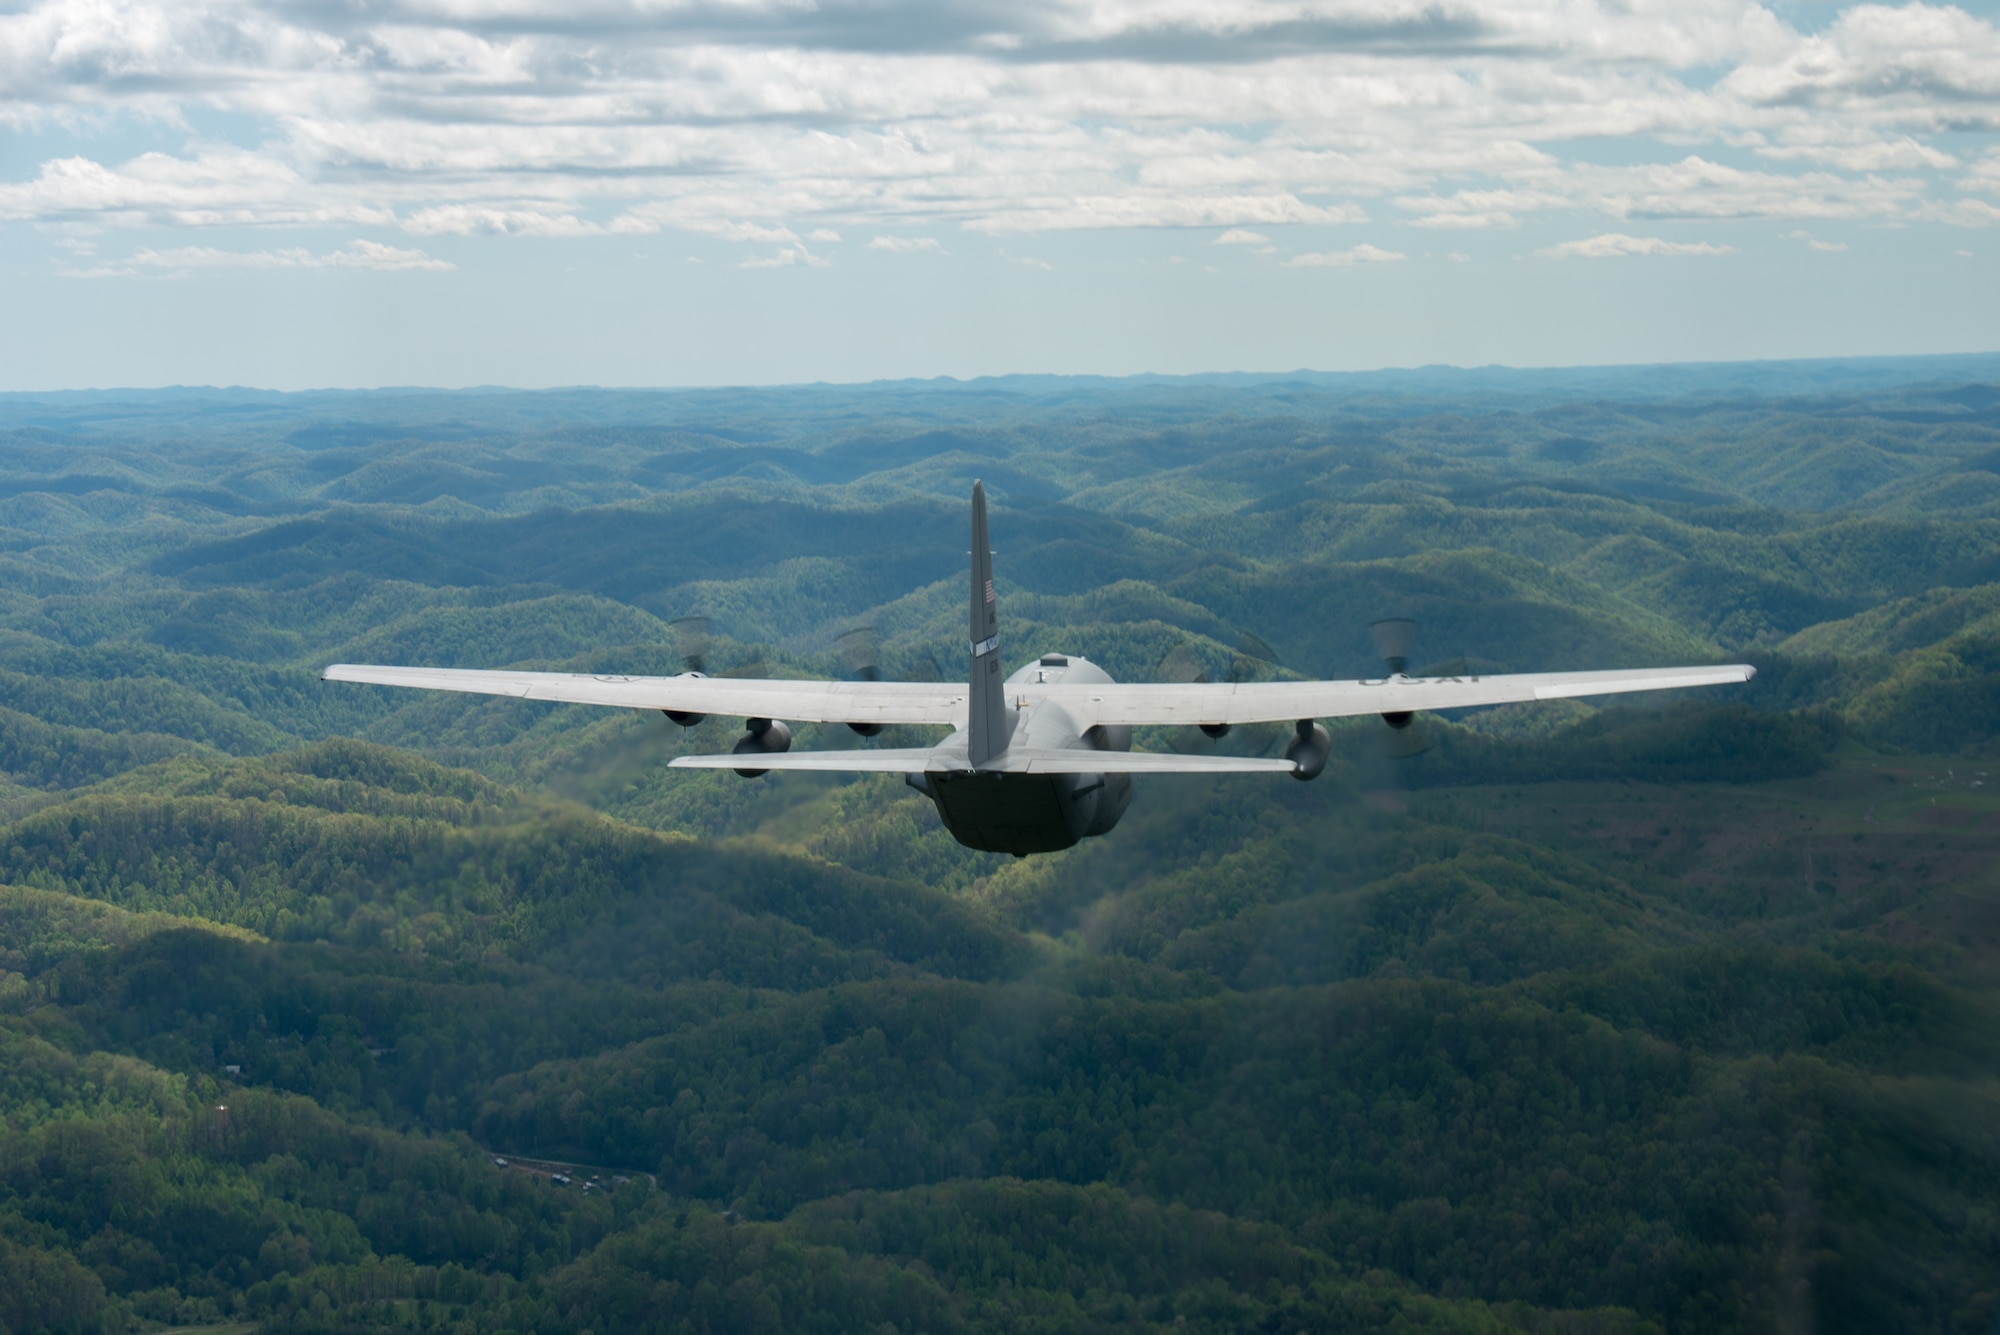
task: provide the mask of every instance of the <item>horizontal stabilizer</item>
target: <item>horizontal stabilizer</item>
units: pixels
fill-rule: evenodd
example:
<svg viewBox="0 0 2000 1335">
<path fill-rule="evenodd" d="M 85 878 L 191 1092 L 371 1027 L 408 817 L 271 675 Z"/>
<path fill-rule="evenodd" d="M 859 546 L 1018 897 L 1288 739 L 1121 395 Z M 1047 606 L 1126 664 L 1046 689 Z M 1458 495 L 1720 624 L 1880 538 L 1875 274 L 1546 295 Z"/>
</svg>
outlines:
<svg viewBox="0 0 2000 1335">
<path fill-rule="evenodd" d="M 1186 756 L 1177 754 L 1012 747 L 980 768 L 985 773 L 1206 773 L 1251 772 L 1291 773 L 1297 768 L 1290 759 L 1220 756 Z M 738 769 L 754 765 L 755 769 L 836 772 L 962 773 L 968 768 L 962 753 L 934 748 L 793 752 L 748 757 L 735 754 L 683 756 L 670 761 L 672 767 Z"/>
<path fill-rule="evenodd" d="M 670 761 L 670 767 L 692 768 L 779 770 L 830 772 L 870 772 L 911 773 L 924 771 L 937 754 L 933 748 L 885 749 L 839 751 L 798 751 L 747 756 L 732 753 L 679 756 Z"/>
</svg>

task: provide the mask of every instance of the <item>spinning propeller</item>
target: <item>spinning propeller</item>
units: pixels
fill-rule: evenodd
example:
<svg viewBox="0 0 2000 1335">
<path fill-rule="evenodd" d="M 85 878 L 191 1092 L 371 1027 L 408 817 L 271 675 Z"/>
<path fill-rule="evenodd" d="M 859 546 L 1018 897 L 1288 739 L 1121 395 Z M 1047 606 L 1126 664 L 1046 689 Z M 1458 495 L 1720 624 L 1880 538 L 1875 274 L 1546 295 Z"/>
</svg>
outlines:
<svg viewBox="0 0 2000 1335">
<path fill-rule="evenodd" d="M 692 615 L 670 622 L 686 675 L 706 675 L 712 646 L 712 621 L 706 615 Z M 792 734 L 783 722 L 758 718 L 745 720 L 746 733 L 731 749 L 736 754 L 752 755 L 783 752 L 791 748 Z M 727 675 L 742 678 L 764 678 L 770 675 L 768 667 L 760 657 L 732 668 Z M 668 719 L 682 728 L 691 728 L 703 722 L 707 714 L 674 710 L 662 710 Z M 766 771 L 746 768 L 735 771 L 745 777 L 754 777 Z"/>
<path fill-rule="evenodd" d="M 700 675 L 705 671 L 711 635 L 710 618 L 700 615 L 678 618 L 669 625 L 674 632 L 676 648 L 680 651 L 685 673 Z M 707 717 L 704 713 L 673 710 L 662 710 L 669 720 L 684 729 L 700 724 Z"/>
<path fill-rule="evenodd" d="M 1439 663 L 1412 675 L 1408 668 L 1418 623 L 1408 618 L 1385 618 L 1371 623 L 1369 629 L 1376 653 L 1383 660 L 1388 678 L 1415 676 L 1422 678 L 1464 675 L 1465 663 L 1462 658 L 1452 663 Z M 1430 750 L 1432 739 L 1428 729 L 1418 722 L 1411 712 L 1404 711 L 1381 715 L 1390 730 L 1382 739 L 1382 752 L 1391 759 L 1408 759 Z"/>
<path fill-rule="evenodd" d="M 1229 724 L 1199 725 L 1195 729 L 1175 728 L 1169 738 L 1168 746 L 1179 754 L 1213 754 L 1224 750 L 1221 740 L 1233 734 L 1236 740 L 1226 748 L 1228 753 L 1252 756 L 1268 753 L 1281 737 L 1290 736 L 1290 730 L 1279 724 L 1259 723 L 1233 728 Z M 1234 684 L 1258 679 L 1261 665 L 1265 669 L 1281 667 L 1276 651 L 1266 642 L 1249 632 L 1240 633 L 1225 680 Z M 1153 679 L 1162 683 L 1191 684 L 1211 682 L 1199 654 L 1185 641 L 1168 650 L 1155 665 Z"/>
<path fill-rule="evenodd" d="M 846 631 L 834 639 L 834 650 L 848 669 L 848 680 L 874 682 L 882 680 L 880 661 L 881 638 L 878 629 L 872 625 L 864 625 Z"/>
<path fill-rule="evenodd" d="M 940 682 L 948 679 L 933 649 L 921 647 L 912 653 L 900 676 L 886 677 L 881 664 L 882 636 L 875 625 L 862 625 L 843 632 L 833 640 L 834 651 L 845 666 L 848 680 L 870 682 L 893 680 L 920 682 Z M 848 727 L 861 736 L 873 736 L 882 732 L 882 725 L 849 723 Z"/>
<path fill-rule="evenodd" d="M 676 647 L 680 650 L 685 672 L 704 672 L 711 636 L 711 620 L 706 616 L 696 615 L 681 618 L 669 623 L 675 635 Z"/>
</svg>

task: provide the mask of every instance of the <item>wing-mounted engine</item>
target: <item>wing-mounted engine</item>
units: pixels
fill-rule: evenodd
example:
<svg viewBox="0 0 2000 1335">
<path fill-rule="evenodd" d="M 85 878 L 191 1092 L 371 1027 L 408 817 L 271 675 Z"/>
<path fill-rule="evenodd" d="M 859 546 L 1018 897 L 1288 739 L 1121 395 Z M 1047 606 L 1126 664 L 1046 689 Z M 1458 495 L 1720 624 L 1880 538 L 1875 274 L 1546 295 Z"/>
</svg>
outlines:
<svg viewBox="0 0 2000 1335">
<path fill-rule="evenodd" d="M 847 680 L 875 682 L 882 680 L 880 661 L 881 636 L 874 625 L 864 625 L 852 629 L 837 637 L 834 643 L 836 652 L 847 668 Z M 858 735 L 869 738 L 878 735 L 885 729 L 882 723 L 849 721 L 846 726 Z"/>
<path fill-rule="evenodd" d="M 697 678 L 704 677 L 710 634 L 710 619 L 704 615 L 679 618 L 670 624 L 683 660 L 684 670 L 679 676 Z M 693 727 L 705 721 L 706 713 L 671 709 L 663 709 L 663 713 L 670 721 L 684 729 Z"/>
<path fill-rule="evenodd" d="M 1294 736 L 1285 749 L 1285 758 L 1296 766 L 1292 777 L 1301 780 L 1313 780 L 1325 769 L 1331 750 L 1331 738 L 1327 729 L 1316 721 L 1308 719 L 1297 722 Z"/>
<path fill-rule="evenodd" d="M 781 721 L 759 718 L 751 718 L 746 721 L 746 734 L 730 749 L 733 755 L 747 756 L 781 754 L 790 750 L 793 739 L 790 729 Z M 746 778 L 755 778 L 766 774 L 768 770 L 760 768 L 736 768 L 735 773 Z"/>
</svg>

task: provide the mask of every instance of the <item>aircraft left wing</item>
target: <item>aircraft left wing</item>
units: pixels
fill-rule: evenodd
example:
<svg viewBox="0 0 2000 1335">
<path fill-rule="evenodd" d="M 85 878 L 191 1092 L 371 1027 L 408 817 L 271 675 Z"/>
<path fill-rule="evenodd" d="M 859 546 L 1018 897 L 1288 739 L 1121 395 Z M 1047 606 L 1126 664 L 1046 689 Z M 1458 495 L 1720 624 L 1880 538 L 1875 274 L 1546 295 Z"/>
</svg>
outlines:
<svg viewBox="0 0 2000 1335">
<path fill-rule="evenodd" d="M 966 684 L 712 678 L 693 674 L 669 677 L 626 676 L 337 664 L 324 669 L 322 680 L 474 693 L 534 700 L 802 722 L 963 725 L 966 715 Z"/>
<path fill-rule="evenodd" d="M 1753 666 L 1737 665 L 1432 678 L 1394 676 L 1379 680 L 1234 683 L 1051 685 L 1026 689 L 1027 699 L 1057 703 L 1084 728 L 1093 725 L 1229 725 L 1431 711 L 1519 702 L 1722 685 L 1747 681 L 1756 674 Z"/>
</svg>

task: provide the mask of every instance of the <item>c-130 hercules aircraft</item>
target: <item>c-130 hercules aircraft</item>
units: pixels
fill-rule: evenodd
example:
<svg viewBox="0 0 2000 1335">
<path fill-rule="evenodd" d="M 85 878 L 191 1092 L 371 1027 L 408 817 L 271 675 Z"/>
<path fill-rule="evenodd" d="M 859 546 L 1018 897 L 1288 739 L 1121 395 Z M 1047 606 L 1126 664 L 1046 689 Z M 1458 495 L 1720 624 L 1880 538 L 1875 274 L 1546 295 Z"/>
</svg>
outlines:
<svg viewBox="0 0 2000 1335">
<path fill-rule="evenodd" d="M 744 716 L 747 730 L 729 754 L 677 757 L 673 768 L 731 768 L 748 778 L 778 770 L 898 773 L 933 801 L 946 828 L 969 848 L 1022 855 L 1063 849 L 1112 829 L 1130 804 L 1133 774 L 1271 772 L 1309 781 L 1324 770 L 1332 742 L 1320 719 L 1377 714 L 1399 729 L 1418 711 L 1737 683 L 1755 675 L 1749 665 L 1431 678 L 1407 676 L 1398 657 L 1380 680 L 1123 685 L 1080 656 L 1051 653 L 1003 678 L 984 485 L 975 481 L 972 493 L 968 682 L 952 683 L 727 679 L 690 672 L 668 678 L 356 665 L 330 665 L 323 680 L 501 695 L 533 700 L 659 710 L 685 728 L 712 714 Z M 1131 731 L 1135 725 L 1186 725 L 1218 738 L 1234 725 L 1294 722 L 1283 758 L 1132 752 Z M 953 733 L 934 747 L 793 752 L 787 721 L 845 724 L 865 737 L 893 724 L 950 725 Z"/>
</svg>

